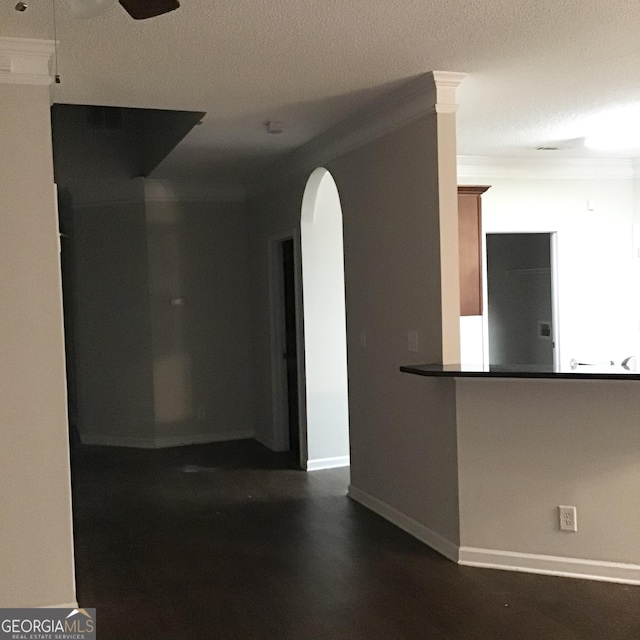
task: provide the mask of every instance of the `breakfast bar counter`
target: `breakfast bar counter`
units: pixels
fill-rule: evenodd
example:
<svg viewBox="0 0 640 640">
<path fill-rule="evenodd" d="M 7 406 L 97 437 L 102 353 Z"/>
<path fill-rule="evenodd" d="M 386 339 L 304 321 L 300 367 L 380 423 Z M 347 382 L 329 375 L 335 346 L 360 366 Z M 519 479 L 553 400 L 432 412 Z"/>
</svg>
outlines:
<svg viewBox="0 0 640 640">
<path fill-rule="evenodd" d="M 426 364 L 399 367 L 414 379 L 405 378 L 412 389 L 423 385 L 426 399 L 423 428 L 428 446 L 432 446 L 433 434 L 450 428 L 450 447 L 455 451 L 460 540 L 457 559 L 461 564 L 640 584 L 640 515 L 640 385 L 640 372 L 625 369 L 622 363 L 635 369 L 635 357 L 619 361 L 589 365 L 572 362 L 567 370 L 555 371 L 550 367 L 531 365 L 490 366 Z M 567 506 L 576 511 L 579 525 L 570 532 L 560 529 L 559 515 Z M 450 397 L 454 405 L 447 414 L 435 400 Z"/>
<path fill-rule="evenodd" d="M 619 365 L 578 365 L 565 370 L 556 371 L 553 367 L 545 365 L 490 365 L 486 368 L 482 365 L 466 364 L 424 364 L 400 366 L 400 371 L 416 375 L 431 377 L 476 378 L 495 378 L 564 379 L 575 380 L 579 379 L 596 380 L 640 380 L 640 372 L 626 369 Z"/>
</svg>

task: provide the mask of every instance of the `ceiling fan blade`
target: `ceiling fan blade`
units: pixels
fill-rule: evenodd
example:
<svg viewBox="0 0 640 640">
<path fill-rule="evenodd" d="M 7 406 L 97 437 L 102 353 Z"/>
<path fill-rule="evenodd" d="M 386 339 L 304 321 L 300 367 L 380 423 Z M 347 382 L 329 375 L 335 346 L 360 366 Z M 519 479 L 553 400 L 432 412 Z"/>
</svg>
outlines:
<svg viewBox="0 0 640 640">
<path fill-rule="evenodd" d="M 170 12 L 179 8 L 180 4 L 179 0 L 118 0 L 122 6 L 133 19 L 140 20 L 151 18 Z"/>
</svg>

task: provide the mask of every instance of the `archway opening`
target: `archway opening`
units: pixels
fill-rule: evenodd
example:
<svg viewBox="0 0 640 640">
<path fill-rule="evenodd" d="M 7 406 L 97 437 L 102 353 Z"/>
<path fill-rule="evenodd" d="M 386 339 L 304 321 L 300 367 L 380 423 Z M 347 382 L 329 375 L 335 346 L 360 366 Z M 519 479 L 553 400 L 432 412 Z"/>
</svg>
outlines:
<svg viewBox="0 0 640 640">
<path fill-rule="evenodd" d="M 318 168 L 310 176 L 303 197 L 301 216 L 301 253 L 303 290 L 305 418 L 302 428 L 302 452 L 304 467 L 309 471 L 349 465 L 349 430 L 346 321 L 342 209 L 337 186 L 331 174 L 325 168 Z"/>
</svg>

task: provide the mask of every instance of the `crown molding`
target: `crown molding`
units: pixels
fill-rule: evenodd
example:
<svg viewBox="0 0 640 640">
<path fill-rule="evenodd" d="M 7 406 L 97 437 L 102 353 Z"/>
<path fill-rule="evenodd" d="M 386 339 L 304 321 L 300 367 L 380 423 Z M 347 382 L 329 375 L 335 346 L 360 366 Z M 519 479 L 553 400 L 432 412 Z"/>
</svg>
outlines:
<svg viewBox="0 0 640 640">
<path fill-rule="evenodd" d="M 625 159 L 561 158 L 546 158 L 491 156 L 458 156 L 458 180 L 461 184 L 466 181 L 488 181 L 501 178 L 524 179 L 558 179 L 562 180 L 623 179 L 632 179 L 634 175 L 634 161 Z M 636 176 L 640 166 L 636 164 Z"/>
<path fill-rule="evenodd" d="M 243 202 L 246 197 L 245 187 L 239 185 L 212 184 L 207 182 L 185 181 L 172 181 L 148 179 L 144 179 L 144 196 L 146 202 Z"/>
<path fill-rule="evenodd" d="M 276 162 L 265 172 L 261 180 L 252 187 L 250 196 L 255 196 L 295 177 L 309 172 L 326 163 L 408 124 L 432 114 L 456 113 L 455 93 L 466 74 L 453 72 L 433 71 L 413 78 L 397 89 L 351 112 L 346 118 L 311 140 L 292 151 Z"/>
<path fill-rule="evenodd" d="M 42 85 L 47 86 L 51 84 L 53 80 L 50 70 L 50 63 L 55 51 L 55 41 L 46 40 L 0 37 L 0 83 L 34 85 Z"/>
<path fill-rule="evenodd" d="M 456 101 L 456 90 L 468 74 L 455 72 L 437 71 L 431 72 L 436 90 L 436 98 L 435 111 L 438 113 L 456 113 L 458 109 L 458 105 Z"/>
</svg>

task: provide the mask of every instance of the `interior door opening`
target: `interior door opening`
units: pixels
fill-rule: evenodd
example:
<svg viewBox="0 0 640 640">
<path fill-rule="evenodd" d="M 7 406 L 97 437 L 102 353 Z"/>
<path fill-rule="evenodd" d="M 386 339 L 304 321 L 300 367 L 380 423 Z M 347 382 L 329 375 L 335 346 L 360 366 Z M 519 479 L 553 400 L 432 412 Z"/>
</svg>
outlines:
<svg viewBox="0 0 640 640">
<path fill-rule="evenodd" d="M 310 176 L 305 189 L 301 210 L 301 265 L 302 269 L 304 342 L 304 432 L 306 459 L 303 465 L 308 471 L 350 466 L 345 283 L 343 237 L 343 216 L 338 188 L 330 172 L 323 168 L 318 168 Z"/>
<path fill-rule="evenodd" d="M 292 450 L 301 469 L 311 471 L 350 466 L 346 317 L 342 208 L 336 183 L 327 169 L 319 168 L 310 175 L 304 194 L 301 209 L 300 231 L 294 230 L 272 237 L 269 244 L 271 301 L 271 346 L 273 417 L 273 437 L 269 445 L 276 451 Z"/>
</svg>

